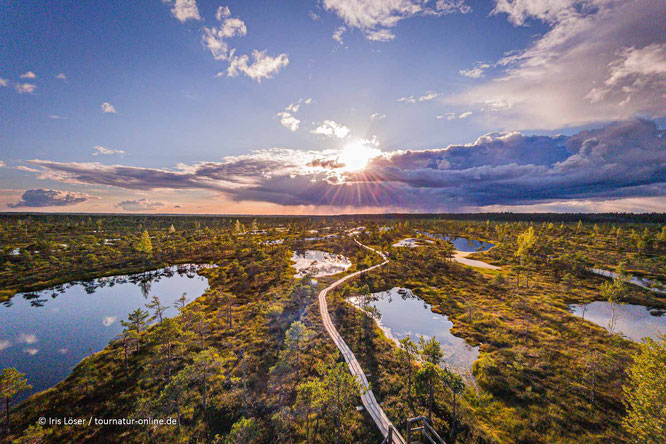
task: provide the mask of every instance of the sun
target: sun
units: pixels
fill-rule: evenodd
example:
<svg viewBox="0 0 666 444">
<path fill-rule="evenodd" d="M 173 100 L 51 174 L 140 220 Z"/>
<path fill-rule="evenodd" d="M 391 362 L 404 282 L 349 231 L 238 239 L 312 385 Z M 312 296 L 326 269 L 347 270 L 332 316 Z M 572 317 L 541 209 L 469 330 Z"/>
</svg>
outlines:
<svg viewBox="0 0 666 444">
<path fill-rule="evenodd" d="M 348 172 L 355 172 L 363 170 L 368 164 L 371 159 L 381 154 L 380 150 L 371 146 L 367 142 L 360 140 L 356 140 L 346 145 L 340 152 L 337 158 L 337 162 L 344 165 L 340 169 L 341 171 Z"/>
</svg>

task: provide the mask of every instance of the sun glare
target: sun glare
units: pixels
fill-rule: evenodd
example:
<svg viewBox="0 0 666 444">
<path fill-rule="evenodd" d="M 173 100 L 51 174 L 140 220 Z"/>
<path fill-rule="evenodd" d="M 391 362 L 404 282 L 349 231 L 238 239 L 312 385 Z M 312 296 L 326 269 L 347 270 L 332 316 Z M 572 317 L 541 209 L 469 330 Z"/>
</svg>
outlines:
<svg viewBox="0 0 666 444">
<path fill-rule="evenodd" d="M 356 172 L 364 169 L 372 158 L 376 157 L 381 154 L 381 150 L 368 145 L 365 141 L 357 140 L 346 145 L 341 151 L 337 159 L 338 162 L 345 165 L 339 169 L 346 172 Z"/>
</svg>

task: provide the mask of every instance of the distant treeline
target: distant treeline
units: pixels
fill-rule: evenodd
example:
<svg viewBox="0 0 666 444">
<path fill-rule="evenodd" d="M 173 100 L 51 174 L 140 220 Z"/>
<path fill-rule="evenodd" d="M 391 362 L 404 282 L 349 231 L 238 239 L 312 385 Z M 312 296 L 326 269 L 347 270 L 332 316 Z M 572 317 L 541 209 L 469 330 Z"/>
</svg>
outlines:
<svg viewBox="0 0 666 444">
<path fill-rule="evenodd" d="M 26 218 L 60 220 L 90 218 L 116 219 L 125 223 L 129 221 L 144 222 L 151 220 L 159 224 L 177 221 L 188 223 L 205 222 L 207 226 L 211 219 L 217 219 L 221 225 L 234 223 L 237 219 L 243 222 L 256 219 L 280 221 L 299 220 L 318 220 L 327 219 L 334 220 L 338 219 L 349 220 L 419 220 L 428 219 L 470 221 L 515 222 L 551 222 L 574 223 L 581 221 L 585 223 L 645 223 L 662 224 L 666 223 L 666 213 L 526 213 L 500 212 L 496 213 L 417 213 L 356 214 L 342 215 L 196 215 L 131 214 L 37 213 L 0 213 L 0 220 L 20 218 Z"/>
</svg>

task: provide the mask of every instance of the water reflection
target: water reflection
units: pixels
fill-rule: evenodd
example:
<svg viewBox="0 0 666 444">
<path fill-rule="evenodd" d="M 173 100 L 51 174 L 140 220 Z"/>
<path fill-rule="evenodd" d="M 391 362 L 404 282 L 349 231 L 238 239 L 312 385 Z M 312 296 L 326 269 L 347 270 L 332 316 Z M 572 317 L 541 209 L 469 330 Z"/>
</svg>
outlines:
<svg viewBox="0 0 666 444">
<path fill-rule="evenodd" d="M 640 305 L 626 304 L 616 304 L 613 326 L 614 332 L 621 333 L 633 341 L 639 341 L 646 337 L 656 338 L 662 334 L 666 334 L 666 316 L 656 310 L 654 315 L 645 307 Z M 611 303 L 604 301 L 597 301 L 584 305 L 571 305 L 570 308 L 574 315 L 581 317 L 598 325 L 608 330 L 610 329 L 612 312 Z"/>
<path fill-rule="evenodd" d="M 408 239 L 403 239 L 393 244 L 392 247 L 406 247 L 413 248 L 423 246 L 427 243 L 433 243 L 432 241 L 428 240 L 424 240 L 412 238 L 406 238 Z"/>
<path fill-rule="evenodd" d="M 13 367 L 26 374 L 29 384 L 33 385 L 33 390 L 22 395 L 20 399 L 53 386 L 66 377 L 75 365 L 83 358 L 104 348 L 123 329 L 119 321 L 127 318 L 128 314 L 138 308 L 146 309 L 145 305 L 151 295 L 158 295 L 164 305 L 169 306 L 164 315 L 171 316 L 178 314 L 174 303 L 183 293 L 187 293 L 190 301 L 202 294 L 208 286 L 205 278 L 198 275 L 197 270 L 202 266 L 190 265 L 181 265 L 139 274 L 108 277 L 82 282 L 74 282 L 39 292 L 19 294 L 0 305 L 0 368 Z"/>
<path fill-rule="evenodd" d="M 479 355 L 478 347 L 472 347 L 463 339 L 453 335 L 450 331 L 453 325 L 446 315 L 435 313 L 431 310 L 431 306 L 413 294 L 410 290 L 395 287 L 390 290 L 372 294 L 369 305 L 376 308 L 380 314 L 377 323 L 390 338 L 397 341 L 409 335 L 416 342 L 422 335 L 426 338 L 435 337 L 440 341 L 444 355 L 443 364 L 466 375 L 471 375 L 471 366 Z M 352 304 L 358 305 L 358 298 L 348 298 Z"/>
<path fill-rule="evenodd" d="M 297 270 L 295 277 L 299 278 L 310 274 L 315 277 L 327 276 L 343 272 L 348 269 L 352 265 L 348 258 L 342 255 L 335 254 L 317 250 L 307 250 L 303 252 L 294 252 L 291 260 L 295 263 L 291 265 Z"/>
<path fill-rule="evenodd" d="M 489 250 L 496 245 L 489 242 L 461 237 L 456 237 L 423 231 L 416 231 L 421 235 L 429 237 L 448 241 L 452 243 L 457 251 L 466 252 L 481 252 Z"/>
</svg>

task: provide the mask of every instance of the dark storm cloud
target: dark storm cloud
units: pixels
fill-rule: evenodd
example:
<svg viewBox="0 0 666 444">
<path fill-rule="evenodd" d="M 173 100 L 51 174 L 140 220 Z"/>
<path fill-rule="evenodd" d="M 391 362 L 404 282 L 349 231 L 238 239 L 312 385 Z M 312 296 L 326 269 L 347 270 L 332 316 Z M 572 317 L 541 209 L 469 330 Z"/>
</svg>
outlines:
<svg viewBox="0 0 666 444">
<path fill-rule="evenodd" d="M 90 196 L 83 193 L 59 191 L 58 190 L 36 189 L 25 191 L 20 201 L 13 203 L 9 203 L 7 206 L 11 208 L 30 207 L 66 206 L 73 205 L 86 201 Z"/>
<path fill-rule="evenodd" d="M 653 122 L 640 119 L 612 124 L 598 129 L 583 131 L 571 136 L 526 136 L 520 133 L 490 133 L 471 144 L 419 151 L 398 151 L 377 157 L 360 173 L 341 172 L 335 156 L 285 149 L 261 151 L 246 155 L 226 158 L 221 162 L 208 162 L 166 170 L 121 166 L 108 166 L 95 163 L 63 163 L 39 160 L 28 162 L 41 168 L 41 177 L 65 182 L 109 185 L 136 190 L 149 190 L 158 188 L 215 190 L 236 201 L 257 201 L 288 205 L 321 205 L 366 207 L 375 206 L 422 210 L 452 210 L 468 206 L 527 204 L 559 200 L 656 196 L 663 195 L 666 187 L 666 144 L 663 131 Z"/>
<path fill-rule="evenodd" d="M 663 130 L 659 130 L 653 122 L 637 120 L 605 126 L 600 129 L 584 131 L 570 137 L 527 137 L 517 133 L 507 136 L 488 135 L 481 138 L 473 145 L 449 147 L 443 150 L 397 153 L 387 158 L 378 159 L 371 164 L 366 174 L 378 181 L 399 182 L 413 187 L 439 189 L 441 197 L 465 196 L 466 201 L 474 205 L 526 203 L 569 198 L 587 198 L 655 195 L 666 180 L 666 142 Z"/>
</svg>

